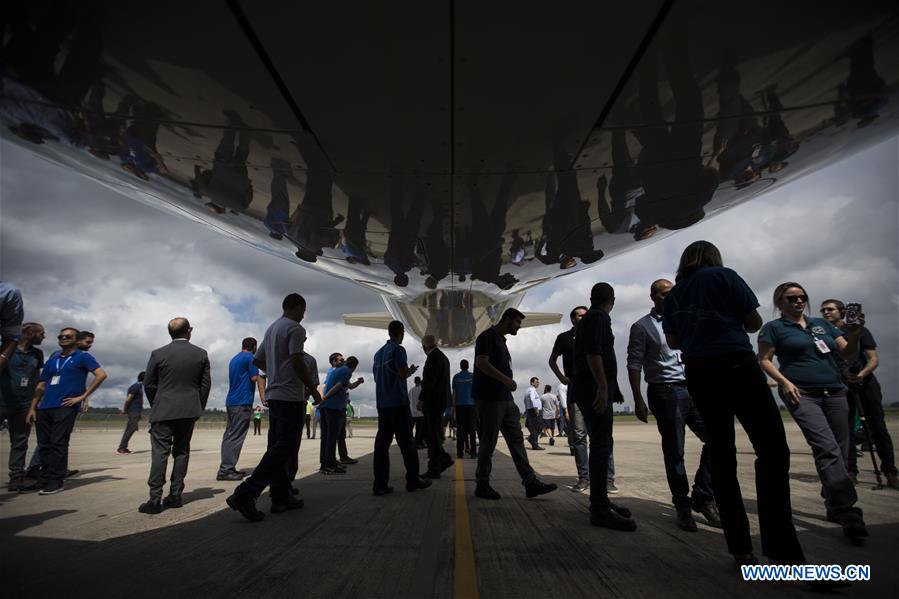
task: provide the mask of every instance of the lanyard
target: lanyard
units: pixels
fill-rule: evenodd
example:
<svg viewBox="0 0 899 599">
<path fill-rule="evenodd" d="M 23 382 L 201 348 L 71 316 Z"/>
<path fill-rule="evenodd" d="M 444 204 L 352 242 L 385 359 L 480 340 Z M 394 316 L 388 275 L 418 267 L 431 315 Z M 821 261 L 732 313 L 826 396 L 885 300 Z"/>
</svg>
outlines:
<svg viewBox="0 0 899 599">
<path fill-rule="evenodd" d="M 61 366 L 60 365 L 60 360 L 61 356 L 58 356 L 56 362 L 57 367 L 57 371 L 56 374 L 59 375 L 75 354 L 71 354 L 73 355 L 68 356 Z"/>
</svg>

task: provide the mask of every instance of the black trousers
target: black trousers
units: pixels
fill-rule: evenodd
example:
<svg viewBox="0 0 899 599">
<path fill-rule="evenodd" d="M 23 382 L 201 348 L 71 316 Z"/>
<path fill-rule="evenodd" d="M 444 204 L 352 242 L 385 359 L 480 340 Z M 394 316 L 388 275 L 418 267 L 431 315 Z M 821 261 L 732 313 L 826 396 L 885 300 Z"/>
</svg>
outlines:
<svg viewBox="0 0 899 599">
<path fill-rule="evenodd" d="M 452 463 L 452 459 L 444 448 L 443 441 L 443 409 L 438 412 L 430 411 L 424 411 L 424 420 L 426 439 L 428 447 L 428 467 L 427 469 L 429 473 L 440 473 L 444 468 L 447 462 Z"/>
<path fill-rule="evenodd" d="M 127 421 L 125 429 L 119 445 L 119 449 L 127 449 L 131 438 L 138 429 L 138 423 L 141 417 L 141 412 L 129 412 L 127 415 Z"/>
<path fill-rule="evenodd" d="M 150 427 L 151 453 L 151 467 L 148 482 L 150 500 L 157 500 L 161 499 L 165 482 L 169 455 L 173 458 L 173 467 L 171 472 L 169 494 L 177 497 L 182 494 L 189 461 L 190 445 L 196 419 L 190 418 L 151 422 Z"/>
<path fill-rule="evenodd" d="M 408 406 L 398 407 L 378 408 L 378 428 L 375 440 L 373 461 L 374 479 L 373 489 L 377 490 L 387 487 L 389 482 L 390 466 L 389 449 L 394 437 L 402 454 L 406 472 L 406 482 L 416 482 L 419 478 L 419 461 L 416 445 L 412 437 L 411 428 L 411 412 Z"/>
<path fill-rule="evenodd" d="M 895 461 L 893 442 L 886 426 L 882 402 L 882 391 L 879 382 L 874 375 L 870 375 L 863 385 L 849 385 L 848 394 L 850 431 L 854 423 L 856 411 L 856 398 L 860 401 L 866 424 L 881 462 L 880 468 L 883 473 L 888 474 L 897 472 Z M 849 450 L 848 467 L 850 472 L 858 473 L 857 457 L 853 446 Z"/>
<path fill-rule="evenodd" d="M 307 439 L 309 439 L 311 434 L 311 424 L 312 416 L 309 414 L 305 414 L 304 419 L 306 434 Z"/>
<path fill-rule="evenodd" d="M 253 420 L 254 432 L 254 436 L 262 435 L 261 434 L 261 419 L 258 419 L 254 418 Z"/>
<path fill-rule="evenodd" d="M 477 454 L 476 428 L 477 426 L 477 413 L 474 405 L 457 405 L 455 409 L 456 413 L 457 432 L 456 445 L 457 456 L 461 456 L 464 452 L 466 439 L 468 440 L 469 454 L 473 456 Z"/>
<path fill-rule="evenodd" d="M 702 417 L 709 454 L 714 496 L 718 506 L 729 551 L 734 555 L 752 553 L 750 529 L 737 476 L 734 418 L 739 420 L 750 440 L 756 455 L 755 466 L 758 511 L 763 554 L 771 558 L 790 562 L 805 561 L 792 519 L 789 480 L 789 452 L 781 415 L 753 352 L 740 352 L 705 358 L 691 358 L 686 361 L 686 374 L 689 393 Z"/>
<path fill-rule="evenodd" d="M 292 456 L 296 456 L 299 443 L 298 439 L 301 435 L 301 418 L 306 406 L 300 402 L 269 400 L 270 425 L 267 449 L 251 476 L 235 489 L 235 494 L 241 497 L 258 498 L 266 487 L 270 487 L 273 502 L 283 503 L 288 500 L 290 483 L 288 468 Z"/>
<path fill-rule="evenodd" d="M 425 436 L 424 417 L 414 417 L 412 420 L 412 425 L 414 428 L 414 439 L 417 447 L 426 447 Z"/>
<path fill-rule="evenodd" d="M 320 461 L 323 467 L 335 468 L 337 464 L 336 459 L 336 451 L 342 428 L 343 428 L 346 415 L 344 410 L 337 410 L 329 408 L 320 408 L 322 429 L 321 442 L 321 452 Z M 342 449 L 346 452 L 345 441 Z"/>
<path fill-rule="evenodd" d="M 78 407 L 62 407 L 37 410 L 37 432 L 38 444 L 40 452 L 41 472 L 40 479 L 42 483 L 46 484 L 51 481 L 62 482 L 67 472 L 69 443 L 78 412 Z"/>
</svg>

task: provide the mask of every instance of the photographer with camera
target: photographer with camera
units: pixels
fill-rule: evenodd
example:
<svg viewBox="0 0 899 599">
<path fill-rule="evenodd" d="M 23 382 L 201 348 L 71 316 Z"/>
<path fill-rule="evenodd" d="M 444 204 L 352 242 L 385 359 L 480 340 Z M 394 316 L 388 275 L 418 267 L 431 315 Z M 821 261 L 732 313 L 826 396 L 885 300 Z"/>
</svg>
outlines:
<svg viewBox="0 0 899 599">
<path fill-rule="evenodd" d="M 843 379 L 848 388 L 849 422 L 854 423 L 856 412 L 856 399 L 860 403 L 870 435 L 881 461 L 881 470 L 886 476 L 888 486 L 899 490 L 899 475 L 896 467 L 892 440 L 886 426 L 882 402 L 882 391 L 874 372 L 879 363 L 876 342 L 868 329 L 863 327 L 859 341 L 860 349 L 855 359 L 841 361 Z M 827 299 L 821 303 L 820 312 L 823 318 L 842 330 L 846 331 L 846 307 L 842 301 L 835 299 Z M 854 445 L 848 455 L 848 469 L 853 482 L 857 482 L 858 468 Z"/>
</svg>

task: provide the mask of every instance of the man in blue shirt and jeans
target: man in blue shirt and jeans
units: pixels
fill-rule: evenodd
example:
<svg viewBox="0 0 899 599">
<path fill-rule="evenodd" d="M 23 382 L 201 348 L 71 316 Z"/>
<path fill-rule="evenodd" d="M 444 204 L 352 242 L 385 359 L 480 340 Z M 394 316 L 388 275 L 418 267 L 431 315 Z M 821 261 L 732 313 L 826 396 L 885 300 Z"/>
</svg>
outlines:
<svg viewBox="0 0 899 599">
<path fill-rule="evenodd" d="M 31 427 L 25 420 L 44 360 L 42 351 L 36 347 L 41 344 L 44 338 L 44 327 L 36 323 L 27 323 L 22 326 L 22 334 L 17 343 L 10 346 L 0 361 L 0 420 L 5 418 L 8 422 L 10 439 L 9 472 L 10 477 L 8 491 L 18 491 L 25 483 L 25 463 Z"/>
<path fill-rule="evenodd" d="M 143 387 L 142 383 L 145 376 L 145 372 L 140 372 L 137 377 L 137 381 L 130 386 L 127 392 L 125 402 L 121 412 L 123 415 L 127 415 L 127 424 L 118 448 L 116 454 L 125 455 L 132 453 L 128 448 L 128 445 L 132 436 L 138 429 L 138 423 L 141 417 L 143 406 Z"/>
<path fill-rule="evenodd" d="M 389 485 L 389 448 L 395 436 L 403 457 L 406 473 L 406 490 L 411 492 L 429 487 L 432 481 L 426 479 L 421 479 L 419 475 L 419 460 L 415 443 L 412 437 L 412 420 L 406 379 L 417 371 L 417 365 L 408 365 L 406 351 L 401 345 L 404 338 L 404 325 L 399 321 L 392 321 L 388 326 L 389 341 L 374 355 L 373 373 L 376 385 L 376 402 L 378 414 L 378 427 L 374 448 L 374 473 L 373 494 L 379 496 L 392 493 L 394 488 Z"/>
<path fill-rule="evenodd" d="M 253 363 L 253 357 L 258 343 L 254 337 L 243 338 L 241 352 L 234 356 L 229 363 L 229 392 L 226 399 L 227 423 L 223 436 L 221 448 L 221 462 L 216 481 L 241 481 L 246 474 L 237 470 L 236 466 L 248 431 L 253 412 L 253 407 L 256 387 L 258 387 L 261 400 L 264 401 L 265 379 L 260 376 L 260 371 Z"/>
<path fill-rule="evenodd" d="M 77 413 L 82 409 L 82 405 L 108 376 L 91 353 L 79 351 L 76 346 L 77 329 L 66 327 L 59 332 L 58 339 L 61 350 L 50 356 L 43 368 L 26 419 L 29 424 L 37 422 L 38 443 L 40 447 L 42 468 L 39 482 L 19 489 L 26 492 L 40 489 L 40 495 L 54 494 L 63 490 L 63 481 L 65 477 L 70 436 L 73 429 Z M 86 386 L 87 373 L 92 373 L 94 378 L 90 386 Z"/>
</svg>

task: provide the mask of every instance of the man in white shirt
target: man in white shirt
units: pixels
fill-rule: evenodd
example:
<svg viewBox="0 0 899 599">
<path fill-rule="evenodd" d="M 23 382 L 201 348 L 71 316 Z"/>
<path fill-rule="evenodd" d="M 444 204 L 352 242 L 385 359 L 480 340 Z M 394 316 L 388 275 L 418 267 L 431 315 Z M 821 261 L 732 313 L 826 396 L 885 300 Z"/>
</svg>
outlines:
<svg viewBox="0 0 899 599">
<path fill-rule="evenodd" d="M 425 440 L 424 419 L 424 415 L 419 404 L 419 399 L 421 391 L 421 377 L 415 375 L 414 380 L 414 385 L 408 392 L 413 423 L 413 436 L 417 448 L 422 449 L 427 447 Z"/>
<path fill-rule="evenodd" d="M 529 432 L 528 440 L 532 450 L 545 450 L 538 443 L 539 435 L 542 429 L 542 423 L 541 414 L 542 404 L 538 390 L 540 382 L 539 377 L 532 377 L 524 399 L 525 419 L 525 424 Z"/>
</svg>

